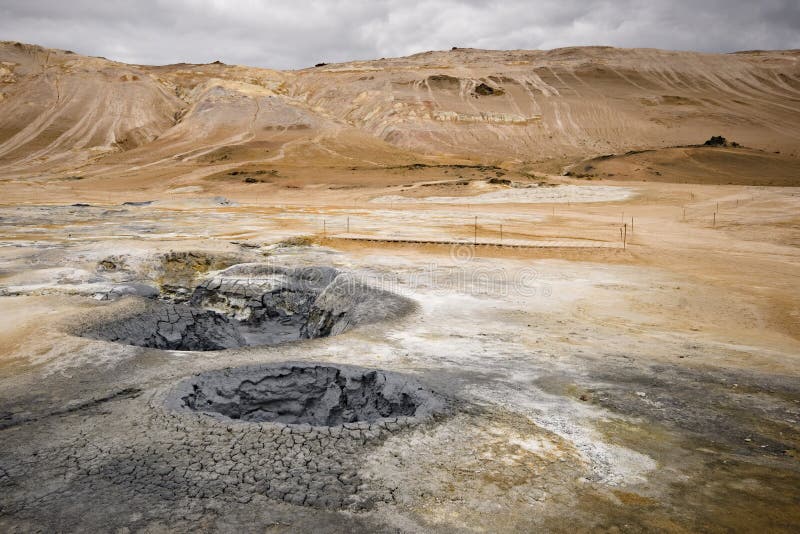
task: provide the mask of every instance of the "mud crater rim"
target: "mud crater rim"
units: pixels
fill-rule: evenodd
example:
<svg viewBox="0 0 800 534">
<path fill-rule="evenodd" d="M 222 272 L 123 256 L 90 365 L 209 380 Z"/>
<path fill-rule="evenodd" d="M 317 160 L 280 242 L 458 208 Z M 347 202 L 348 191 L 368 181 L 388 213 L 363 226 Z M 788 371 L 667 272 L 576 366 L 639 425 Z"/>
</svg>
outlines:
<svg viewBox="0 0 800 534">
<path fill-rule="evenodd" d="M 309 339 L 338 335 L 358 325 L 397 318 L 414 309 L 414 302 L 397 294 L 370 286 L 354 274 L 323 266 L 289 268 L 263 263 L 242 263 L 211 274 L 194 287 L 190 286 L 179 292 L 163 292 L 148 299 L 136 294 L 127 307 L 116 308 L 113 313 L 98 312 L 100 316 L 89 325 L 72 331 L 78 336 L 147 348 L 184 351 L 215 351 L 244 347 L 272 346 Z"/>
<path fill-rule="evenodd" d="M 261 424 L 294 428 L 323 429 L 327 427 L 360 428 L 366 430 L 375 425 L 391 425 L 406 426 L 431 419 L 435 415 L 445 413 L 447 404 L 444 398 L 413 377 L 392 371 L 327 362 L 283 362 L 279 363 L 253 365 L 202 372 L 180 382 L 167 395 L 166 406 L 173 412 L 190 413 L 222 422 L 242 424 Z"/>
</svg>

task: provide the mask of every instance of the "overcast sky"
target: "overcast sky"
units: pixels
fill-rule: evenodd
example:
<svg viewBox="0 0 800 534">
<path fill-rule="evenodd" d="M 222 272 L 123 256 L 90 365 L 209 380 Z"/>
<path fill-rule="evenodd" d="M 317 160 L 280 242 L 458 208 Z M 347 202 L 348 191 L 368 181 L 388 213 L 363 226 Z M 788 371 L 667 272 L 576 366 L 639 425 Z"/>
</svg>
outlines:
<svg viewBox="0 0 800 534">
<path fill-rule="evenodd" d="M 227 0 L 0 0 L 0 40 L 22 41 L 133 63 L 156 64 L 214 61 L 277 68 L 301 68 L 317 63 L 400 56 L 423 51 L 448 49 L 453 46 L 498 49 L 546 49 L 576 45 L 606 45 L 723 52 L 740 50 L 800 48 L 800 0 L 511 0 L 507 1 L 475 0 Z"/>
</svg>

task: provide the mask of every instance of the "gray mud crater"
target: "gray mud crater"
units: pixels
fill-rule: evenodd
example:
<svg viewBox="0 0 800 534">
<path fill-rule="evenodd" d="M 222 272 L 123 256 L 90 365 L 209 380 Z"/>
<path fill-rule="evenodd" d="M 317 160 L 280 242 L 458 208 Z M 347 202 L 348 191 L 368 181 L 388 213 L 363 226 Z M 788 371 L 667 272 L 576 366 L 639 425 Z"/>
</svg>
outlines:
<svg viewBox="0 0 800 534">
<path fill-rule="evenodd" d="M 113 316 L 99 320 L 73 333 L 85 337 L 156 349 L 208 351 L 248 346 L 278 345 L 285 342 L 337 335 L 357 325 L 400 317 L 413 309 L 412 301 L 393 293 L 370 286 L 351 274 L 328 267 L 285 268 L 266 264 L 246 263 L 232 266 L 207 278 L 195 287 L 149 299 L 142 298 L 122 311 L 116 309 Z M 176 299 L 175 294 L 187 295 Z"/>
<path fill-rule="evenodd" d="M 180 385 L 175 391 L 170 402 L 173 407 L 214 414 L 227 418 L 251 422 L 271 422 L 317 426 L 338 426 L 348 423 L 371 423 L 401 417 L 411 420 L 425 418 L 440 410 L 443 405 L 437 396 L 412 379 L 394 373 L 349 366 L 290 363 L 214 371 L 196 376 Z"/>
</svg>

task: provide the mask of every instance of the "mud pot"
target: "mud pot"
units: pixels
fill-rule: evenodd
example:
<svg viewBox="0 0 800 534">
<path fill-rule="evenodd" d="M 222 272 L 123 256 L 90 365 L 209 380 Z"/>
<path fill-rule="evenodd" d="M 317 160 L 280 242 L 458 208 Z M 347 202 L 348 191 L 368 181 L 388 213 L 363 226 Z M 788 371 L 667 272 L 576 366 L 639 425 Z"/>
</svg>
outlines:
<svg viewBox="0 0 800 534">
<path fill-rule="evenodd" d="M 168 293 L 162 292 L 154 299 L 133 299 L 105 312 L 104 317 L 85 328 L 77 328 L 74 333 L 84 337 L 143 347 L 173 350 L 202 351 L 220 350 L 248 346 L 275 345 L 291 341 L 337 335 L 361 323 L 380 321 L 405 314 L 414 307 L 410 300 L 367 285 L 354 276 L 329 267 L 285 268 L 256 263 L 235 265 L 215 274 L 193 288 L 177 288 L 172 284 Z"/>
<path fill-rule="evenodd" d="M 173 404 L 196 411 L 221 415 L 226 418 L 251 422 L 272 422 L 330 427 L 361 422 L 372 423 L 390 418 L 404 417 L 409 421 L 429 415 L 442 404 L 434 395 L 413 380 L 393 373 L 347 366 L 315 365 L 297 363 L 213 372 L 191 379 L 178 388 Z"/>
</svg>

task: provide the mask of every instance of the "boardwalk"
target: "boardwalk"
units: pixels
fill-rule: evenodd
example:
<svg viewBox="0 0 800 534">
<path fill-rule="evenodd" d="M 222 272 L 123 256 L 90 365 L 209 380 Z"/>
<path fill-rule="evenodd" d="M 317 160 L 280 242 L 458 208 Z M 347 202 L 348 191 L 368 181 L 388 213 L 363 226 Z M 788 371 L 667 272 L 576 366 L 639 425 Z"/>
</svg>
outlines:
<svg viewBox="0 0 800 534">
<path fill-rule="evenodd" d="M 623 243 L 619 242 L 592 241 L 586 240 L 534 240 L 518 239 L 490 240 L 480 239 L 476 241 L 468 239 L 451 239 L 392 237 L 346 233 L 326 237 L 329 239 L 335 239 L 353 241 L 392 243 L 427 244 L 482 246 L 487 246 L 517 248 L 572 248 L 591 249 L 595 248 L 610 249 L 623 249 Z"/>
</svg>

